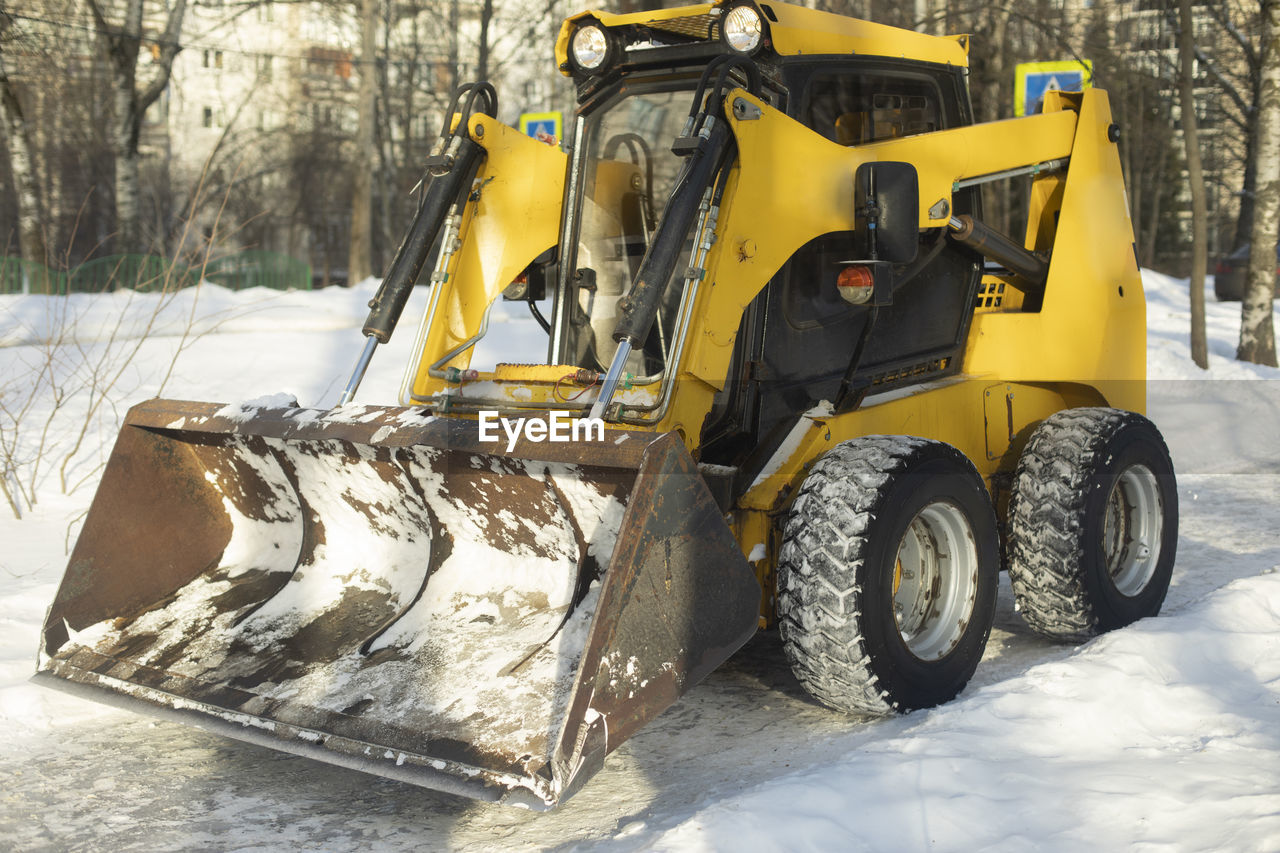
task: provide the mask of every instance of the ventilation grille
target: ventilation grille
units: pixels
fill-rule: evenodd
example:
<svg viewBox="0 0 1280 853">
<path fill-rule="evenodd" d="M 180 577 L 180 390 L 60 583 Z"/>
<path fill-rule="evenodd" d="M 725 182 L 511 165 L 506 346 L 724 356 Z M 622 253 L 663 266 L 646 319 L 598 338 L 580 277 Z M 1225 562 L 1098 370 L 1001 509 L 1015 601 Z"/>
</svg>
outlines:
<svg viewBox="0 0 1280 853">
<path fill-rule="evenodd" d="M 1001 281 L 986 281 L 979 285 L 975 308 L 979 310 L 989 310 L 1001 308 L 1007 283 Z"/>
<path fill-rule="evenodd" d="M 903 380 L 944 371 L 952 360 L 948 357 L 934 359 L 876 375 L 871 377 L 871 385 L 876 386 L 899 382 Z"/>
<path fill-rule="evenodd" d="M 716 22 L 710 15 L 700 15 L 688 17 L 644 22 L 644 26 L 650 29 L 672 33 L 694 39 L 707 40 L 712 38 L 713 27 Z"/>
</svg>

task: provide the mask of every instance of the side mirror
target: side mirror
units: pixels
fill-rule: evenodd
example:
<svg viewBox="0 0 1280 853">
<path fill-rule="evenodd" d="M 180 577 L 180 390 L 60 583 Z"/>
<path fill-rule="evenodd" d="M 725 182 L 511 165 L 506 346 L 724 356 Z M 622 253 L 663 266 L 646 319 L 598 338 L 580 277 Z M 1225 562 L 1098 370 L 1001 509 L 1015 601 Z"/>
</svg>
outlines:
<svg viewBox="0 0 1280 853">
<path fill-rule="evenodd" d="M 919 219 L 919 199 L 918 176 L 915 166 L 904 162 L 883 161 L 860 164 L 855 173 L 855 232 L 857 247 L 863 259 L 883 261 L 894 264 L 905 264 L 915 260 L 918 249 Z"/>
</svg>

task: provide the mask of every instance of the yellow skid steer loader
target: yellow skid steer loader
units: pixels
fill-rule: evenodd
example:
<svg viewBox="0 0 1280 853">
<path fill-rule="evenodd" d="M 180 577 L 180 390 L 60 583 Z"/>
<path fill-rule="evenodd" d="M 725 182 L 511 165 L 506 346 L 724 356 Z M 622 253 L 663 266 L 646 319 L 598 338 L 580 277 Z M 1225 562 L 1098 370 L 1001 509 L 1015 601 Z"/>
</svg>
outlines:
<svg viewBox="0 0 1280 853">
<path fill-rule="evenodd" d="M 986 646 L 1002 564 L 1029 624 L 1050 637 L 1078 640 L 1158 612 L 1170 581 L 1178 527 L 1170 457 L 1145 408 L 1145 309 L 1109 107 L 1104 92 L 1050 93 L 1037 116 L 975 125 L 967 92 L 967 39 L 934 37 L 774 2 L 730 1 L 623 15 L 589 11 L 566 20 L 555 48 L 560 70 L 576 83 L 579 107 L 563 151 L 497 122 L 497 94 L 487 82 L 462 87 L 427 168 L 418 211 L 370 309 L 366 344 L 338 408 L 149 401 L 129 412 L 44 628 L 38 679 L 316 758 L 475 797 L 546 809 L 568 798 L 625 740 L 762 629 L 776 627 L 799 680 L 821 701 L 846 712 L 875 714 L 938 705 L 964 689 Z M 351 402 L 377 345 L 387 342 L 418 279 L 431 289 L 398 407 Z M 546 363 L 470 367 L 497 300 L 524 301 L 547 333 Z M 1030 185 L 1026 234 L 1011 239 L 983 222 L 981 185 L 1021 177 Z"/>
</svg>

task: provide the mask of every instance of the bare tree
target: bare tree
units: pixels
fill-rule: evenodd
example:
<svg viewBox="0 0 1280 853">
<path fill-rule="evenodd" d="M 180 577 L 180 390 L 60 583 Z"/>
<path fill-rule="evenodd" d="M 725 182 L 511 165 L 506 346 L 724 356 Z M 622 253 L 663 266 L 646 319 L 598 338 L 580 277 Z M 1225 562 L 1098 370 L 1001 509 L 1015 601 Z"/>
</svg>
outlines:
<svg viewBox="0 0 1280 853">
<path fill-rule="evenodd" d="M 1237 2 L 1209 3 L 1203 7 L 1223 35 L 1229 49 L 1209 52 L 1197 48 L 1197 59 L 1223 95 L 1224 117 L 1240 131 L 1231 142 L 1236 150 L 1234 158 L 1243 164 L 1243 181 L 1239 193 L 1239 209 L 1233 236 L 1227 250 L 1249 243 L 1252 228 L 1256 179 L 1257 109 L 1260 98 L 1263 56 L 1262 45 L 1254 43 L 1248 33 L 1261 31 L 1258 4 Z"/>
<path fill-rule="evenodd" d="M 490 73 L 490 62 L 491 44 L 490 31 L 494 16 L 494 7 L 493 0 L 482 0 L 482 5 L 480 13 L 480 28 L 477 52 L 477 67 L 476 76 L 478 80 L 488 80 Z"/>
<path fill-rule="evenodd" d="M 11 81 L 5 58 L 5 44 L 10 42 L 13 20 L 7 13 L 0 11 L 0 120 L 9 155 L 10 171 L 15 185 L 18 205 L 18 242 L 20 255 L 27 261 L 42 264 L 47 262 L 45 236 L 47 220 L 36 173 L 31 131 L 16 85 Z"/>
<path fill-rule="evenodd" d="M 1277 367 L 1273 314 L 1273 296 L 1276 277 L 1277 235 L 1280 230 L 1280 0 L 1261 0 L 1263 25 L 1262 48 L 1263 59 L 1257 120 L 1255 204 L 1248 275 L 1243 301 L 1241 330 L 1237 356 L 1240 360 Z"/>
<path fill-rule="evenodd" d="M 169 10 L 164 31 L 157 42 L 158 52 L 152 77 L 139 88 L 138 67 L 143 39 L 144 0 L 125 0 L 123 22 L 117 25 L 109 22 L 102 0 L 85 0 L 94 18 L 99 43 L 107 55 L 111 69 L 113 114 L 111 138 L 115 162 L 116 247 L 121 252 L 139 252 L 144 250 L 141 228 L 139 177 L 139 143 L 144 113 L 160 96 L 168 85 L 174 60 L 181 47 L 179 43 L 187 0 L 176 0 Z"/>
<path fill-rule="evenodd" d="M 1180 32 L 1179 36 L 1180 56 L 1180 95 L 1181 119 L 1192 204 L 1193 244 L 1190 282 L 1191 342 L 1192 360 L 1202 369 L 1208 369 L 1204 290 L 1207 261 L 1206 201 L 1194 91 L 1195 77 L 1195 64 L 1194 33 L 1191 0 L 1179 0 Z"/>
<path fill-rule="evenodd" d="M 421 176 L 423 159 L 428 155 L 443 112 L 450 101 L 457 73 L 448 57 L 457 55 L 457 33 L 439 26 L 439 13 L 457 9 L 455 2 L 446 7 L 437 0 L 411 0 L 404 2 L 382 4 L 382 25 L 375 129 L 378 160 L 376 198 L 375 261 L 388 259 L 398 244 L 401 232 L 414 213 L 415 201 L 409 190 Z"/>
<path fill-rule="evenodd" d="M 14 24 L 3 45 L 5 73 L 22 110 L 30 153 L 27 162 L 42 211 L 44 249 L 22 250 L 41 263 L 66 270 L 103 248 L 114 223 L 110 186 L 114 160 L 106 137 L 111 103 L 103 94 L 108 88 L 105 63 L 95 61 L 96 45 L 92 22 L 82 0 L 36 0 L 35 6 L 10 6 Z M 22 182 L 11 170 L 0 177 L 13 191 L 9 208 L 18 222 L 17 189 Z M 0 156 L 0 170 L 11 165 Z"/>
<path fill-rule="evenodd" d="M 333 123 L 320 121 L 291 132 L 281 146 L 285 156 L 282 162 L 284 204 L 280 211 L 288 225 L 290 242 L 287 253 L 294 255 L 309 252 L 321 287 L 344 280 L 340 273 L 350 243 L 345 231 L 349 224 L 354 176 L 349 167 L 349 138 Z"/>
<path fill-rule="evenodd" d="M 459 33 L 460 15 L 459 0 L 449 0 L 448 25 L 449 36 L 447 65 L 448 69 L 448 89 L 451 94 L 461 83 L 459 71 L 460 65 L 460 54 Z"/>
<path fill-rule="evenodd" d="M 352 202 L 352 217 L 348 261 L 348 282 L 353 285 L 373 274 L 372 253 L 373 174 L 375 166 L 375 113 L 377 49 L 376 36 L 378 0 L 362 0 L 360 17 L 361 39 L 358 121 Z"/>
</svg>

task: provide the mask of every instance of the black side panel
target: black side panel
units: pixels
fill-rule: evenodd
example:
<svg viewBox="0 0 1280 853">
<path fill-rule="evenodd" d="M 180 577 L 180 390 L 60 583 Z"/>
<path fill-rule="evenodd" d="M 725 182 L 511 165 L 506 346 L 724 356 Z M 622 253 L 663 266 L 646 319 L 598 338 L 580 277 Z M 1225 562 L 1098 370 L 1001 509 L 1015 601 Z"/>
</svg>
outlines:
<svg viewBox="0 0 1280 853">
<path fill-rule="evenodd" d="M 743 467 L 739 482 L 748 482 L 781 442 L 799 414 L 825 400 L 834 402 L 858 345 L 866 337 L 851 387 L 886 389 L 930 380 L 958 371 L 981 273 L 980 259 L 935 229 L 920 233 L 917 261 L 894 268 L 896 283 L 892 305 L 876 308 L 846 304 L 837 293 L 836 279 L 843 265 L 862 256 L 851 231 L 828 234 L 807 243 L 778 273 L 745 314 L 728 388 L 735 389 L 733 399 L 720 401 L 705 431 L 701 461 Z M 831 140 L 851 145 L 968 124 L 974 121 L 962 78 L 953 70 L 903 62 L 826 57 L 790 63 L 785 74 L 793 96 L 791 114 Z M 980 196 L 974 189 L 956 195 L 954 212 L 980 216 Z"/>
</svg>

